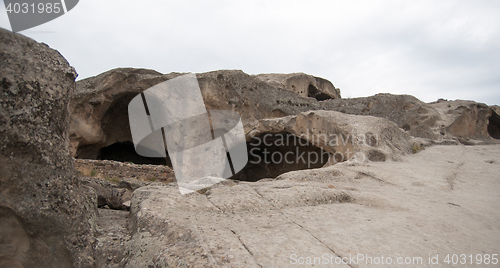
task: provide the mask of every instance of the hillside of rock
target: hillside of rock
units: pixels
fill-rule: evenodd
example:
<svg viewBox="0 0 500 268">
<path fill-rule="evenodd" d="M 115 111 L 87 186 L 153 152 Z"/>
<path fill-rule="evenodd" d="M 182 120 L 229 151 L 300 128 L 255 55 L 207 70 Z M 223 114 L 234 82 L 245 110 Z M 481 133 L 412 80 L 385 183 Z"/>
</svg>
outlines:
<svg viewBox="0 0 500 268">
<path fill-rule="evenodd" d="M 434 103 L 425 103 L 412 96 L 405 95 L 380 94 L 363 98 L 341 99 L 339 90 L 330 82 L 324 79 L 304 74 L 264 74 L 252 76 L 236 70 L 221 70 L 207 73 L 196 74 L 207 110 L 228 110 L 235 111 L 241 116 L 245 132 L 249 138 L 261 120 L 279 118 L 314 110 L 328 110 L 354 115 L 366 115 L 388 119 L 411 136 L 426 139 L 428 143 L 444 144 L 449 143 L 468 143 L 470 139 L 490 143 L 498 140 L 500 126 L 498 114 L 493 107 L 470 101 L 450 101 L 440 100 Z M 153 70 L 124 68 L 112 70 L 94 77 L 88 78 L 77 82 L 77 88 L 70 102 L 70 135 L 72 156 L 81 158 L 117 160 L 121 157 L 135 162 L 152 161 L 138 158 L 133 152 L 132 139 L 130 132 L 127 107 L 131 99 L 141 92 L 154 85 L 181 75 L 177 73 L 161 74 Z M 114 152 L 118 151 L 125 156 L 115 155 L 107 156 L 108 146 Z M 325 94 L 329 97 L 319 98 L 313 94 Z"/>
<path fill-rule="evenodd" d="M 131 99 L 141 92 L 156 84 L 181 75 L 180 73 L 161 74 L 152 70 L 123 68 L 112 70 L 94 77 L 85 79 L 77 82 L 77 88 L 71 100 L 70 105 L 71 122 L 70 123 L 72 156 L 87 158 L 97 158 L 101 149 L 116 143 L 131 142 L 131 137 L 128 119 L 127 107 Z M 230 110 L 238 112 L 242 118 L 244 126 L 247 131 L 261 119 L 293 115 L 303 111 L 321 109 L 316 98 L 302 97 L 291 88 L 299 88 L 303 91 L 314 90 L 325 92 L 332 98 L 340 97 L 340 93 L 329 81 L 308 75 L 302 74 L 284 85 L 277 83 L 263 81 L 257 76 L 252 76 L 236 70 L 221 70 L 197 75 L 198 80 L 207 110 Z"/>
<path fill-rule="evenodd" d="M 499 115 L 495 112 L 494 107 L 490 107 L 485 104 L 469 101 L 458 100 L 454 101 L 441 100 L 431 103 L 425 103 L 412 96 L 406 95 L 379 94 L 368 97 L 325 101 L 323 107 L 327 107 L 328 110 L 333 110 L 355 115 L 368 115 L 386 118 L 394 122 L 401 128 L 408 132 L 412 136 L 437 141 L 445 139 L 451 139 L 462 140 L 473 139 L 494 142 L 493 138 L 498 139 L 497 133 L 500 126 L 495 119 Z"/>
</svg>

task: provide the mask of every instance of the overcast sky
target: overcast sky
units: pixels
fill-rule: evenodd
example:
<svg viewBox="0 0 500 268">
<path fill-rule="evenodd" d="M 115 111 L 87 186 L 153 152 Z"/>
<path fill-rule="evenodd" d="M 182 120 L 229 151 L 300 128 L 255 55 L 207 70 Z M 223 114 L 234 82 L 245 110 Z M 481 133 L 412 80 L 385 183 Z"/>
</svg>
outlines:
<svg viewBox="0 0 500 268">
<path fill-rule="evenodd" d="M 60 18 L 20 33 L 59 50 L 77 71 L 80 80 L 117 67 L 132 67 L 153 69 L 163 73 L 176 72 L 204 72 L 221 69 L 240 69 L 249 74 L 303 72 L 328 79 L 340 89 L 343 97 L 369 96 L 378 93 L 411 94 L 428 103 L 440 99 L 468 99 L 500 106 L 500 1 L 293 1 L 245 1 L 229 0 L 225 1 L 81 0 L 75 8 Z M 3 2 L 0 11 L 0 27 L 11 29 Z"/>
</svg>

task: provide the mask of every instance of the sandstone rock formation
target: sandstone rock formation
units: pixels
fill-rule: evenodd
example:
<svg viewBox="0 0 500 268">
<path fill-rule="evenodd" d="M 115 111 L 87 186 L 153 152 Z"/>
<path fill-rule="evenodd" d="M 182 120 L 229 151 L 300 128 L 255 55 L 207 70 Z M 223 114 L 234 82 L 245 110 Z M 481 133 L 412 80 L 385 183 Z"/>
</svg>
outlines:
<svg viewBox="0 0 500 268">
<path fill-rule="evenodd" d="M 354 115 L 368 115 L 389 119 L 412 136 L 427 139 L 436 143 L 444 143 L 448 140 L 460 140 L 477 139 L 490 142 L 498 136 L 497 131 L 500 126 L 497 122 L 494 110 L 486 105 L 474 102 L 460 101 L 451 102 L 442 100 L 434 103 L 426 104 L 412 96 L 404 95 L 380 94 L 370 97 L 347 99 L 341 99 L 339 90 L 326 80 L 305 74 L 264 74 L 251 76 L 239 71 L 222 70 L 197 75 L 207 109 L 212 110 L 230 110 L 238 112 L 241 116 L 246 134 L 252 131 L 260 120 L 284 117 L 312 110 L 331 110 Z M 70 103 L 72 156 L 97 159 L 107 153 L 102 149 L 114 145 L 113 151 L 122 151 L 133 150 L 128 122 L 127 106 L 129 101 L 139 93 L 156 84 L 180 75 L 179 73 L 161 74 L 151 70 L 129 68 L 112 70 L 97 76 L 77 82 L 77 90 Z M 133 159 L 137 162 L 154 160 Z"/>
<path fill-rule="evenodd" d="M 263 74 L 252 76 L 239 71 L 222 70 L 197 75 L 201 91 L 208 110 L 230 110 L 238 112 L 241 116 L 249 147 L 253 136 L 258 138 L 274 132 L 274 140 L 281 134 L 286 134 L 288 139 L 294 139 L 303 133 L 319 133 L 320 129 L 307 120 L 296 120 L 299 113 L 314 110 L 323 115 L 320 110 L 335 111 L 347 114 L 379 117 L 390 120 L 411 136 L 424 139 L 413 139 L 419 144 L 456 144 L 461 142 L 467 144 L 477 143 L 473 139 L 492 143 L 500 128 L 493 109 L 483 104 L 465 101 L 440 101 L 428 104 L 408 95 L 378 94 L 370 97 L 347 99 L 341 99 L 339 90 L 326 80 L 312 76 L 299 73 L 291 74 Z M 142 158 L 135 153 L 129 127 L 127 105 L 134 96 L 157 83 L 179 76 L 179 72 L 164 75 L 151 70 L 126 68 L 112 70 L 97 76 L 77 82 L 77 90 L 70 103 L 72 155 L 78 158 L 109 159 L 139 163 L 168 164 L 169 160 Z M 331 129 L 322 129 L 322 135 L 333 133 L 342 133 L 345 139 L 355 126 L 365 125 L 375 129 L 377 124 L 371 117 L 348 117 L 357 119 L 351 122 L 345 120 L 339 115 L 335 115 L 333 120 L 339 120 L 346 123 L 337 125 Z M 323 166 L 327 161 L 321 161 L 311 166 L 292 165 L 272 167 L 252 166 L 258 170 L 259 175 L 250 180 L 276 176 L 287 171 L 308 168 L 317 168 Z M 396 159 L 402 152 L 408 152 L 408 141 L 397 152 L 392 149 L 388 150 L 372 149 L 363 151 L 371 160 Z M 346 149 L 335 148 L 313 143 L 296 149 L 302 153 L 327 151 L 332 154 L 341 153 L 346 159 Z M 381 135 L 381 143 L 392 143 L 391 137 Z M 400 132 L 392 129 L 390 134 L 400 138 Z M 356 148 L 352 153 L 363 152 L 360 148 Z M 238 178 L 245 178 L 245 174 L 239 174 Z M 366 129 L 365 133 L 375 134 Z M 282 128 L 273 130 L 277 125 Z"/>
<path fill-rule="evenodd" d="M 69 114 L 67 108 L 71 92 L 75 87 L 76 72 L 58 52 L 21 35 L 0 29 L 0 210 L 0 267 L 90 267 L 94 264 L 93 245 L 93 219 L 96 212 L 95 193 L 88 188 L 80 185 L 74 178 L 74 169 L 69 151 Z"/>
<path fill-rule="evenodd" d="M 463 139 L 471 138 L 472 139 L 482 139 L 493 138 L 498 139 L 498 136 L 494 133 L 499 129 L 500 125 L 496 119 L 498 116 L 492 107 L 490 107 L 484 104 L 471 101 L 458 100 L 454 101 L 438 100 L 439 101 L 429 104 L 440 113 L 442 120 L 441 124 L 444 126 L 446 133 L 458 138 Z"/>
<path fill-rule="evenodd" d="M 0 267 L 287 267 L 296 264 L 329 260 L 337 267 L 373 267 L 367 261 L 345 264 L 339 263 L 359 254 L 365 257 L 422 257 L 422 264 L 427 264 L 429 254 L 466 253 L 493 254 L 499 250 L 498 180 L 500 146 L 434 146 L 416 154 L 413 142 L 462 144 L 493 143 L 500 138 L 500 108 L 468 101 L 444 101 L 426 104 L 411 96 L 382 94 L 364 98 L 340 99 L 340 92 L 329 81 L 302 73 L 248 75 L 240 71 L 221 70 L 196 75 L 208 110 L 231 110 L 241 114 L 250 154 L 254 148 L 279 151 L 284 158 L 288 152 L 302 154 L 309 159 L 304 163 L 277 161 L 285 164 L 253 162 L 232 179 L 187 195 L 181 195 L 173 180 L 173 169 L 163 166 L 127 164 L 113 161 L 76 161 L 81 178 L 77 178 L 71 155 L 81 158 L 104 158 L 165 165 L 169 159 L 149 160 L 133 153 L 127 110 L 128 102 L 139 93 L 156 84 L 181 75 L 177 73 L 163 74 L 151 70 L 126 68 L 113 70 L 75 83 L 76 72 L 58 52 L 23 36 L 0 29 L 0 187 Z M 253 151 L 252 157 L 263 157 L 265 153 Z M 95 169 L 87 170 L 87 165 L 100 165 Z"/>
<path fill-rule="evenodd" d="M 406 95 L 378 94 L 373 96 L 360 98 L 328 100 L 322 103 L 326 109 L 338 111 L 349 114 L 360 115 L 369 115 L 386 118 L 394 122 L 401 128 L 408 132 L 411 136 L 424 138 L 436 141 L 451 139 L 461 139 L 459 140 L 476 139 L 490 142 L 494 142 L 493 138 L 498 139 L 489 133 L 493 132 L 500 126 L 494 119 L 495 117 L 493 108 L 483 104 L 470 101 L 461 101 L 463 100 L 452 101 L 440 100 L 436 102 L 427 104 L 412 96 Z M 488 132 L 488 128 L 493 129 Z"/>
<path fill-rule="evenodd" d="M 303 267 L 311 267 L 306 263 L 336 267 L 374 267 L 383 255 L 384 261 L 391 260 L 396 268 L 404 265 L 405 257 L 410 257 L 414 267 L 429 265 L 429 253 L 434 258 L 438 253 L 442 267 L 453 267 L 443 262 L 447 253 L 472 251 L 497 252 L 499 247 L 497 236 L 500 232 L 498 224 L 498 176 L 500 153 L 500 145 L 476 146 L 441 146 L 429 147 L 420 153 L 404 156 L 402 162 L 372 162 L 359 165 L 340 164 L 320 169 L 289 172 L 273 180 L 262 180 L 258 182 L 228 182 L 214 186 L 202 195 L 197 193 L 181 196 L 175 188 L 170 186 L 142 187 L 135 191 L 131 206 L 132 236 L 124 245 L 129 256 L 124 267 L 290 267 L 303 262 Z M 349 265 L 341 264 L 342 257 Z M 359 261 L 358 253 L 365 259 Z"/>
<path fill-rule="evenodd" d="M 401 156 L 411 152 L 410 136 L 403 131 L 394 123 L 386 119 L 369 116 L 357 116 L 344 114 L 339 112 L 319 110 L 315 111 L 302 112 L 296 116 L 291 116 L 273 119 L 264 119 L 247 135 L 253 138 L 247 145 L 250 153 L 249 164 L 234 178 L 253 181 L 263 178 L 272 178 L 289 171 L 320 167 L 350 160 L 360 163 L 371 161 L 399 160 Z M 247 178 L 244 174 L 249 174 L 252 178 Z M 275 151 L 280 154 L 275 157 Z M 298 158 L 301 154 L 305 158 Z"/>
<path fill-rule="evenodd" d="M 434 139 L 439 138 L 441 134 L 436 129 L 436 122 L 441 119 L 439 113 L 429 105 L 412 96 L 406 95 L 378 94 L 373 96 L 360 98 L 344 99 L 340 101 L 330 100 L 325 102 L 329 109 L 349 114 L 360 115 L 368 115 L 386 118 L 396 123 L 401 128 L 407 131 L 410 135 L 420 137 Z"/>
<path fill-rule="evenodd" d="M 71 123 L 70 121 L 72 155 L 77 157 L 94 159 L 99 157 L 101 149 L 116 143 L 128 144 L 132 141 L 129 126 L 127 107 L 131 99 L 141 92 L 156 84 L 181 75 L 177 72 L 164 75 L 152 70 L 124 68 L 112 70 L 94 77 L 82 80 L 77 82 L 77 89 L 70 103 Z M 265 82 L 255 76 L 251 76 L 237 70 L 222 70 L 197 75 L 201 91 L 208 110 L 230 110 L 238 112 L 242 118 L 246 132 L 261 119 L 294 115 L 302 111 L 322 109 L 315 98 L 303 98 L 278 83 Z M 322 79 L 306 75 L 300 75 L 299 77 L 314 87 L 335 97 L 340 97 L 331 83 Z"/>
<path fill-rule="evenodd" d="M 339 89 L 334 87 L 332 83 L 325 79 L 308 75 L 303 73 L 293 73 L 291 74 L 258 74 L 256 77 L 263 81 L 286 89 L 296 93 L 302 97 L 311 97 L 320 101 L 330 99 L 341 99 L 341 94 Z"/>
</svg>

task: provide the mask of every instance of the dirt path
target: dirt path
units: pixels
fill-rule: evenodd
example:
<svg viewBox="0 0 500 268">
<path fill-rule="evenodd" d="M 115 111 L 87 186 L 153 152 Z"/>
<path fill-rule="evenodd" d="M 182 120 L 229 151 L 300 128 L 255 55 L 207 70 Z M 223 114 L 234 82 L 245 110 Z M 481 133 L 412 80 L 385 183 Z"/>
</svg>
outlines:
<svg viewBox="0 0 500 268">
<path fill-rule="evenodd" d="M 127 223 L 129 216 L 129 212 L 122 210 L 102 209 L 98 209 L 99 214 L 96 222 L 97 224 L 97 229 L 98 233 L 96 237 L 97 241 L 96 250 L 96 267 L 112 268 L 123 267 L 127 258 L 128 252 L 126 251 L 127 245 L 130 239 L 130 233 L 127 227 Z"/>
</svg>

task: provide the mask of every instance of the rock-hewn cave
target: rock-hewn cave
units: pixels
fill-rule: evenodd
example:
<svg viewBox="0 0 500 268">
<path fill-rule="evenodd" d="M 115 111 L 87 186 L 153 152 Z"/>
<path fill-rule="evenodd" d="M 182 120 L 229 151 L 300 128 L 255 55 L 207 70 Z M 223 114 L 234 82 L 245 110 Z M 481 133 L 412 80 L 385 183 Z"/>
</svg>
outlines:
<svg viewBox="0 0 500 268">
<path fill-rule="evenodd" d="M 489 120 L 487 129 L 488 133 L 491 137 L 496 139 L 500 139 L 500 116 L 493 110 L 492 109 L 492 113 L 488 120 Z"/>
<path fill-rule="evenodd" d="M 258 136 L 247 142 L 248 158 L 248 162 L 246 166 L 231 179 L 247 181 L 257 181 L 263 178 L 274 178 L 282 174 L 290 171 L 317 168 L 321 167 L 329 161 L 330 154 L 318 147 L 290 133 L 282 132 L 284 133 L 266 133 Z M 173 166 L 169 158 L 151 158 L 138 155 L 135 150 L 133 143 L 129 141 L 124 142 L 118 142 L 100 149 L 97 159 L 102 160 L 111 160 L 123 162 L 131 162 L 137 164 L 145 164 L 164 165 Z"/>
<path fill-rule="evenodd" d="M 263 178 L 274 178 L 282 174 L 290 171 L 317 168 L 321 167 L 328 162 L 330 155 L 328 152 L 290 133 L 283 132 L 281 133 L 265 133 L 252 138 L 247 144 L 248 156 L 248 162 L 246 166 L 231 179 L 250 181 L 257 181 Z"/>
<path fill-rule="evenodd" d="M 145 164 L 164 165 L 173 166 L 168 158 L 156 158 L 144 157 L 136 153 L 133 143 L 129 141 L 124 142 L 118 142 L 106 147 L 102 148 L 99 153 L 98 160 L 111 160 L 123 162 L 131 162 L 137 164 Z"/>
<path fill-rule="evenodd" d="M 82 158 L 104 160 L 111 160 L 123 162 L 131 162 L 137 164 L 146 164 L 165 165 L 172 166 L 171 162 L 169 158 L 156 158 L 144 157 L 136 153 L 133 143 L 129 124 L 128 109 L 128 105 L 132 99 L 138 94 L 134 93 L 128 93 L 117 96 L 109 106 L 101 121 L 101 126 L 105 139 L 95 144 L 86 145 L 79 147 L 76 154 L 76 158 Z"/>
<path fill-rule="evenodd" d="M 311 97 L 316 99 L 319 101 L 327 100 L 328 99 L 332 99 L 332 97 L 327 94 L 323 93 L 316 88 L 315 86 L 311 85 L 309 85 L 308 90 L 308 97 Z"/>
</svg>

